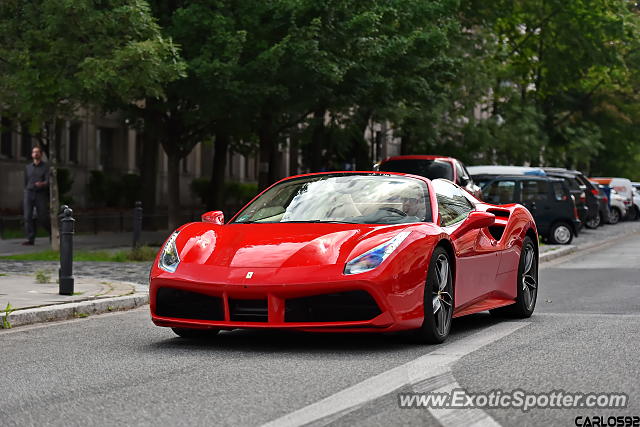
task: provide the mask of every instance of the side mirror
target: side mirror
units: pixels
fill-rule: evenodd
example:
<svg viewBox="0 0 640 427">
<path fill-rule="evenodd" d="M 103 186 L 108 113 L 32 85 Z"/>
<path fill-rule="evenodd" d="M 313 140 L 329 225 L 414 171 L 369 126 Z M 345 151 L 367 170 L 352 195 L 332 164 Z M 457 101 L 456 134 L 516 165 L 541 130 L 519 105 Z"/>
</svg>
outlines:
<svg viewBox="0 0 640 427">
<path fill-rule="evenodd" d="M 204 213 L 201 217 L 202 222 L 210 223 L 214 224 L 223 225 L 224 223 L 224 215 L 222 211 L 211 211 Z"/>
<path fill-rule="evenodd" d="M 479 229 L 491 226 L 495 223 L 495 215 L 491 213 L 482 211 L 472 211 L 467 218 L 452 234 L 453 237 L 458 237 L 470 231 L 475 229 Z"/>
</svg>

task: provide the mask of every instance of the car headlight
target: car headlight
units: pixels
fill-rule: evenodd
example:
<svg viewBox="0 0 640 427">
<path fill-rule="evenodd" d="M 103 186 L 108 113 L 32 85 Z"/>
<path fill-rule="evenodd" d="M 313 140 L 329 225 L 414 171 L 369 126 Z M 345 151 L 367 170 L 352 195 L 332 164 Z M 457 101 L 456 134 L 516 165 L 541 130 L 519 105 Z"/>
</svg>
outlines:
<svg viewBox="0 0 640 427">
<path fill-rule="evenodd" d="M 411 232 L 401 232 L 388 241 L 370 250 L 348 262 L 345 267 L 344 274 L 356 274 L 366 272 L 376 268 L 394 251 L 397 249 L 410 233 Z"/>
<path fill-rule="evenodd" d="M 158 264 L 158 267 L 168 272 L 174 273 L 177 268 L 180 262 L 180 260 L 176 245 L 176 241 L 179 231 L 175 231 L 169 238 L 165 244 L 161 252 Z"/>
</svg>

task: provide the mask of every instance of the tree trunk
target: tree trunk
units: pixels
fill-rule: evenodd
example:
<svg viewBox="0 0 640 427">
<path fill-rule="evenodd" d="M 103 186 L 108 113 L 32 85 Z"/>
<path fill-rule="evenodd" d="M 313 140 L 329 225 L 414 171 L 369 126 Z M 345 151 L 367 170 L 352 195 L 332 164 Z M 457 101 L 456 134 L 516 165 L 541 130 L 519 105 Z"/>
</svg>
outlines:
<svg viewBox="0 0 640 427">
<path fill-rule="evenodd" d="M 58 156 L 56 144 L 56 138 L 57 126 L 56 124 L 57 118 L 55 114 L 51 121 L 51 126 L 49 130 L 48 140 L 49 150 L 49 165 L 50 169 L 49 180 L 49 188 L 50 194 L 49 209 L 51 233 L 51 249 L 58 252 L 60 248 L 60 240 L 58 216 L 59 206 L 59 192 L 57 180 L 57 168 Z"/>
<path fill-rule="evenodd" d="M 411 131 L 407 130 L 405 130 L 402 135 L 400 143 L 400 154 L 402 155 L 406 155 L 411 154 L 411 148 L 413 144 L 412 138 Z"/>
<path fill-rule="evenodd" d="M 159 142 L 156 136 L 153 132 L 147 130 L 149 127 L 150 123 L 146 123 L 144 132 L 142 136 L 142 161 L 140 167 L 142 186 L 143 189 L 141 198 L 145 215 L 153 215 L 156 210 L 156 188 L 158 164 Z M 148 222 L 153 224 L 152 220 Z"/>
<path fill-rule="evenodd" d="M 290 136 L 289 155 L 289 176 L 299 175 L 299 133 L 295 133 Z"/>
<path fill-rule="evenodd" d="M 311 172 L 318 172 L 322 170 L 323 166 L 323 159 L 322 152 L 325 135 L 325 125 L 324 121 L 325 117 L 325 109 L 319 109 L 314 111 L 313 128 L 311 139 L 311 155 L 309 161 Z"/>
<path fill-rule="evenodd" d="M 280 170 L 281 170 L 281 166 L 282 160 L 278 142 L 274 134 L 272 137 L 273 138 L 272 147 L 269 159 L 269 180 L 268 185 L 270 185 L 282 178 Z"/>
<path fill-rule="evenodd" d="M 274 157 L 275 145 L 275 140 L 273 135 L 272 135 L 269 123 L 267 119 L 258 133 L 259 141 L 259 162 L 258 185 L 258 190 L 261 191 L 268 187 L 272 183 L 271 179 L 273 174 L 274 165 L 271 163 Z"/>
<path fill-rule="evenodd" d="M 170 230 L 176 229 L 180 224 L 180 190 L 179 186 L 180 176 L 180 169 L 179 169 L 181 157 L 176 151 L 172 150 L 166 151 L 168 159 L 168 202 L 167 200 L 168 207 L 168 226 Z"/>
<path fill-rule="evenodd" d="M 227 163 L 227 156 L 230 139 L 229 134 L 225 131 L 218 131 L 215 137 L 213 165 L 207 200 L 207 206 L 209 210 L 224 210 L 228 208 L 225 204 L 224 195 L 225 175 Z"/>
<path fill-rule="evenodd" d="M 356 162 L 356 170 L 370 170 L 372 167 L 372 161 L 370 155 L 369 145 L 365 139 L 364 134 L 372 113 L 368 111 L 357 112 L 355 119 L 356 132 L 352 138 L 354 155 Z M 373 135 L 372 144 L 375 144 L 375 135 Z"/>
</svg>

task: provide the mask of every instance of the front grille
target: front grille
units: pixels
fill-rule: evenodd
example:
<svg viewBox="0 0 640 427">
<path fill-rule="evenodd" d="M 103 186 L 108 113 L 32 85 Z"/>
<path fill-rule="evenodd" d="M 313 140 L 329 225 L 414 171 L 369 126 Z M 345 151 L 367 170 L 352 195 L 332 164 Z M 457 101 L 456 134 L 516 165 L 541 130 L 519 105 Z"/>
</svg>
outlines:
<svg viewBox="0 0 640 427">
<path fill-rule="evenodd" d="M 233 299 L 229 298 L 230 321 L 251 322 L 268 322 L 268 305 L 266 299 L 249 299 L 245 300 L 241 299 Z"/>
<path fill-rule="evenodd" d="M 372 296 L 367 291 L 349 291 L 347 292 L 319 295 L 309 297 L 295 298 L 286 300 L 285 311 L 285 322 L 330 322 L 353 321 L 363 321 L 370 320 L 379 315 L 381 312 Z"/>
<path fill-rule="evenodd" d="M 209 320 L 224 320 L 224 312 L 222 300 L 221 298 L 199 293 L 169 288 L 160 288 L 156 295 L 156 314 L 159 316 L 186 319 Z"/>
</svg>

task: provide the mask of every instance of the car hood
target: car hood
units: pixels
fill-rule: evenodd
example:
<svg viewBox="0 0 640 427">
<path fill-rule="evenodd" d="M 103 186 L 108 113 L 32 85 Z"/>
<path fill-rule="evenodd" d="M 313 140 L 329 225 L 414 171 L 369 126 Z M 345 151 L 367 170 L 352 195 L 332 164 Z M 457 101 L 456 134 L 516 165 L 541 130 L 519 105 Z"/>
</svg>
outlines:
<svg viewBox="0 0 640 427">
<path fill-rule="evenodd" d="M 316 223 L 237 224 L 217 225 L 205 223 L 193 223 L 182 228 L 176 242 L 182 263 L 194 263 L 214 266 L 252 268 L 266 267 L 271 268 L 342 264 L 356 256 L 390 239 L 398 233 L 410 226 L 406 224 L 389 226 L 350 224 Z"/>
</svg>

